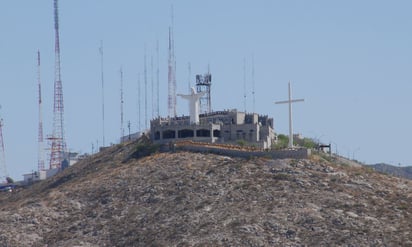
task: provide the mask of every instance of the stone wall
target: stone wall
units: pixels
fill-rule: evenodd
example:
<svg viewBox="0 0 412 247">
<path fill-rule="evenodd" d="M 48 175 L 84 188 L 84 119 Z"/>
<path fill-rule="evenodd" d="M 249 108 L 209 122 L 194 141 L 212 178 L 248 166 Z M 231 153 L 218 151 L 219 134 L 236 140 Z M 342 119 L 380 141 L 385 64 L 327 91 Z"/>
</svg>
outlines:
<svg viewBox="0 0 412 247">
<path fill-rule="evenodd" d="M 266 157 L 274 159 L 308 159 L 311 154 L 311 150 L 302 148 L 302 149 L 287 150 L 259 151 L 248 151 L 232 149 L 227 149 L 217 148 L 209 146 L 200 146 L 184 145 L 180 145 L 174 148 L 177 150 L 196 152 L 210 153 L 229 156 L 232 157 L 250 158 L 253 157 Z"/>
</svg>

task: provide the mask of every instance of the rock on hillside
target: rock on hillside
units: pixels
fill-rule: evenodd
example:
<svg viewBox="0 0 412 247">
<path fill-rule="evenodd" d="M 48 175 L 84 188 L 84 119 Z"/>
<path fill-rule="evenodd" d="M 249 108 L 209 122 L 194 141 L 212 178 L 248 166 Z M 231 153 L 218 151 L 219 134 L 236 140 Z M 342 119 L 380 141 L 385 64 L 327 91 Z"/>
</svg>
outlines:
<svg viewBox="0 0 412 247">
<path fill-rule="evenodd" d="M 376 173 L 372 169 L 334 164 L 316 156 L 310 160 L 297 160 L 241 159 L 215 155 L 183 152 L 154 154 L 140 159 L 132 158 L 136 143 L 112 147 L 81 162 L 50 179 L 13 193 L 0 193 L 0 246 L 298 246 L 302 245 L 315 246 L 399 246 L 412 245 L 412 202 L 411 181 Z"/>
</svg>

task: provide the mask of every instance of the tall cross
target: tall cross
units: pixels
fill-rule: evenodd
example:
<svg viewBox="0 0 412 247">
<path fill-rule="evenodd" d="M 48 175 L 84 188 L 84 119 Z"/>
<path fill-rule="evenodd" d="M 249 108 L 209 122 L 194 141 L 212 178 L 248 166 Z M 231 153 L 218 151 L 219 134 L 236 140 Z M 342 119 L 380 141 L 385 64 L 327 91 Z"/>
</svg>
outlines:
<svg viewBox="0 0 412 247">
<path fill-rule="evenodd" d="M 291 92 L 291 84 L 289 80 L 288 87 L 288 100 L 284 101 L 275 102 L 275 104 L 289 104 L 289 142 L 288 146 L 289 148 L 293 148 L 293 136 L 292 119 L 292 103 L 298 102 L 302 102 L 305 100 L 303 99 L 292 99 Z"/>
</svg>

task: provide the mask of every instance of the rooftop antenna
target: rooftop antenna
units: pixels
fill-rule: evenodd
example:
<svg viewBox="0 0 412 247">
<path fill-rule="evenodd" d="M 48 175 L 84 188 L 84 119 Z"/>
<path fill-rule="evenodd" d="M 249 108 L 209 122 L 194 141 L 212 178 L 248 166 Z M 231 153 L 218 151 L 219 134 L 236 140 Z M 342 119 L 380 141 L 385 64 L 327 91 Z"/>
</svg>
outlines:
<svg viewBox="0 0 412 247">
<path fill-rule="evenodd" d="M 176 117 L 177 113 L 176 108 L 176 80 L 175 76 L 176 70 L 176 65 L 174 49 L 173 27 L 174 23 L 173 8 L 173 4 L 171 7 L 171 27 L 169 27 L 169 48 L 168 69 L 168 111 L 169 117 Z"/>
<path fill-rule="evenodd" d="M 292 119 L 292 103 L 301 102 L 305 101 L 303 100 L 305 99 L 292 99 L 291 84 L 289 80 L 288 87 L 288 100 L 284 101 L 275 102 L 275 104 L 288 104 L 289 106 L 289 142 L 288 146 L 289 148 L 293 148 L 293 138 Z"/>
<path fill-rule="evenodd" d="M 253 113 L 255 113 L 255 76 L 254 61 L 254 55 L 252 55 L 252 89 L 253 105 Z"/>
<path fill-rule="evenodd" d="M 101 81 L 102 99 L 102 128 L 103 126 L 102 134 L 103 148 L 105 145 L 105 108 L 104 85 L 104 68 L 103 45 L 103 41 L 101 40 L 99 49 L 101 61 Z"/>
<path fill-rule="evenodd" d="M 156 109 L 157 115 L 158 118 L 160 115 L 160 106 L 159 102 L 160 98 L 159 87 L 160 78 L 159 63 L 159 42 L 157 39 L 156 46 L 156 60 L 157 65 L 156 72 L 156 84 L 157 100 L 157 106 L 156 104 L 157 110 Z"/>
<path fill-rule="evenodd" d="M 48 139 L 52 141 L 51 147 L 51 151 L 50 168 L 55 168 L 62 169 L 62 162 L 65 158 L 66 146 L 64 135 L 64 114 L 63 93 L 61 77 L 60 56 L 59 32 L 58 9 L 58 1 L 54 0 L 55 41 L 55 70 L 54 93 L 54 104 L 53 111 L 54 115 L 53 126 L 53 132 L 52 136 Z"/>
<path fill-rule="evenodd" d="M 243 80 L 244 84 L 243 82 L 244 86 L 244 111 L 246 114 L 246 95 L 247 97 L 246 90 L 246 58 L 244 58 L 243 65 Z"/>
<path fill-rule="evenodd" d="M 147 60 L 146 51 L 146 47 L 145 45 L 144 54 L 144 79 L 145 101 L 145 131 L 147 128 Z"/>
<path fill-rule="evenodd" d="M 124 137 L 124 123 L 123 106 L 124 102 L 123 95 L 123 70 L 121 66 L 120 68 L 120 109 L 120 126 L 121 134 L 120 138 Z"/>
<path fill-rule="evenodd" d="M 212 77 L 210 73 L 210 66 L 208 66 L 208 72 L 203 75 L 199 75 L 201 74 L 196 75 L 196 91 L 197 93 L 201 93 L 205 92 L 206 93 L 202 94 L 199 100 L 200 108 L 200 112 L 203 113 L 210 113 L 211 111 L 211 83 Z"/>
<path fill-rule="evenodd" d="M 43 128 L 42 106 L 41 87 L 41 81 L 40 60 L 40 51 L 38 51 L 37 54 L 37 67 L 38 71 L 37 72 L 38 92 L 38 117 L 39 121 L 38 130 L 38 170 L 39 172 L 45 170 L 44 149 Z"/>
</svg>

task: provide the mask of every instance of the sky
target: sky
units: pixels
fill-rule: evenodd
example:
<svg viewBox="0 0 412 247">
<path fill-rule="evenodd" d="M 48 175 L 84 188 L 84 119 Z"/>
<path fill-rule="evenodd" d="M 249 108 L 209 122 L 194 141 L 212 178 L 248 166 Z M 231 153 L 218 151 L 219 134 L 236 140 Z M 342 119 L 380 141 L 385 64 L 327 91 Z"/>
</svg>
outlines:
<svg viewBox="0 0 412 247">
<path fill-rule="evenodd" d="M 291 81 L 294 98 L 304 98 L 305 102 L 293 104 L 294 132 L 332 145 L 333 151 L 369 164 L 383 162 L 399 165 L 411 165 L 412 117 L 409 112 L 412 101 L 412 18 L 410 14 L 412 2 L 404 0 L 394 1 L 372 0 L 356 1 L 300 0 L 280 1 L 276 0 L 144 1 L 124 0 L 120 1 L 100 0 L 59 0 L 61 70 L 64 98 L 65 137 L 70 152 L 90 153 L 103 144 L 103 134 L 106 146 L 118 142 L 120 134 L 120 67 L 123 71 L 124 97 L 124 127 L 127 134 L 129 120 L 131 133 L 138 131 L 146 126 L 152 117 L 152 101 L 156 110 L 157 99 L 151 99 L 152 80 L 156 85 L 156 70 L 159 66 L 160 98 L 160 116 L 167 116 L 167 81 L 168 35 L 173 4 L 173 15 L 176 64 L 177 93 L 187 93 L 189 85 L 194 85 L 196 74 L 205 74 L 209 68 L 212 75 L 212 110 L 235 109 L 267 115 L 274 118 L 275 132 L 282 134 L 288 134 L 288 116 L 287 105 L 274 105 L 275 101 L 285 100 L 287 96 L 287 83 Z M 0 1 L 0 115 L 4 122 L 3 133 L 7 171 L 16 180 L 22 179 L 22 174 L 37 170 L 38 150 L 38 133 L 37 50 L 41 53 L 41 74 L 44 134 L 51 135 L 53 122 L 54 36 L 53 0 L 23 1 Z M 147 70 L 147 124 L 145 120 L 144 94 L 138 95 L 138 82 L 144 92 L 144 61 L 145 53 Z M 187 102 L 177 98 L 177 115 L 188 115 Z M 102 41 L 104 52 L 104 92 L 101 85 L 101 57 L 98 49 Z M 104 94 L 105 118 L 103 132 L 102 102 Z M 142 109 L 138 115 L 139 100 Z M 158 42 L 159 54 L 155 51 Z"/>
</svg>

